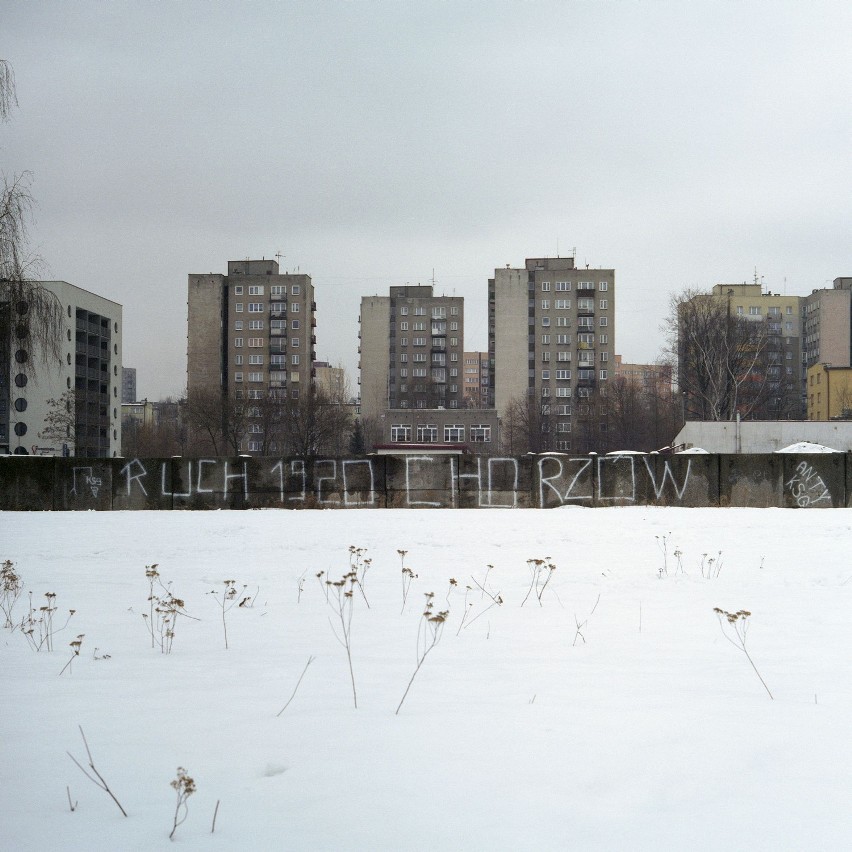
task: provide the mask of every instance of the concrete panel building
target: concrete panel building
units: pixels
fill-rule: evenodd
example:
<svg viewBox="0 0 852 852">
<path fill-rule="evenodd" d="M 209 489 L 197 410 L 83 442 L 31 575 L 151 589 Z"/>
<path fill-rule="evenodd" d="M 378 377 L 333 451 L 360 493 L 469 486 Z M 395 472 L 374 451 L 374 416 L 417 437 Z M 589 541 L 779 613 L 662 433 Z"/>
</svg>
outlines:
<svg viewBox="0 0 852 852">
<path fill-rule="evenodd" d="M 361 411 L 362 418 L 376 420 L 388 409 L 456 409 L 463 406 L 462 363 L 464 332 L 464 298 L 435 295 L 431 285 L 391 286 L 389 296 L 362 297 L 359 321 L 359 356 Z"/>
<path fill-rule="evenodd" d="M 518 400 L 535 401 L 542 422 L 548 424 L 542 443 L 545 449 L 571 451 L 573 424 L 577 416 L 587 417 L 590 404 L 598 392 L 605 387 L 615 364 L 615 282 L 613 269 L 577 269 L 573 258 L 527 258 L 524 268 L 495 269 L 494 278 L 489 280 L 489 357 L 492 362 L 492 400 L 501 418 L 505 418 L 508 406 Z"/>
<path fill-rule="evenodd" d="M 463 353 L 463 388 L 464 406 L 483 409 L 491 407 L 490 402 L 490 363 L 488 351 L 479 352 L 469 351 Z"/>
<path fill-rule="evenodd" d="M 832 289 L 817 289 L 803 299 L 803 345 L 804 365 L 806 369 L 816 364 L 825 363 L 840 367 L 852 366 L 852 277 L 839 277 L 834 280 Z"/>
<path fill-rule="evenodd" d="M 64 281 L 36 282 L 55 296 L 61 308 L 60 355 L 58 362 L 45 356 L 30 333 L 28 317 L 29 307 L 24 301 L 11 305 L 0 296 L 0 453 L 70 455 L 87 458 L 106 458 L 121 455 L 121 406 L 123 320 L 121 305 Z M 49 400 L 60 400 L 62 395 L 74 391 L 65 401 L 74 406 L 73 417 L 69 417 L 65 436 L 41 437 L 51 406 Z M 34 365 L 29 371 L 20 367 L 25 363 Z"/>
<path fill-rule="evenodd" d="M 280 273 L 276 260 L 252 260 L 228 261 L 227 274 L 189 274 L 188 279 L 188 333 L 187 386 L 190 397 L 197 391 L 216 391 L 238 399 L 263 399 L 270 395 L 297 399 L 311 388 L 315 355 L 316 305 L 311 277 L 304 274 Z M 250 423 L 242 451 L 259 452 L 258 423 Z"/>
<path fill-rule="evenodd" d="M 808 421 L 833 420 L 852 420 L 852 367 L 824 363 L 811 365 L 806 373 L 807 417 Z"/>
</svg>

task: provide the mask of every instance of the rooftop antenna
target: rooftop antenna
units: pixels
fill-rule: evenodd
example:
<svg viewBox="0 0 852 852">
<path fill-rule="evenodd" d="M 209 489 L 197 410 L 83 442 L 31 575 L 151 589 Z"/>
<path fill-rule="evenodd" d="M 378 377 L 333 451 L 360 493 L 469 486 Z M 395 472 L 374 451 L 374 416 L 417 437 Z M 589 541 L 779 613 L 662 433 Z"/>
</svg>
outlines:
<svg viewBox="0 0 852 852">
<path fill-rule="evenodd" d="M 286 256 L 279 251 L 273 256 L 275 256 L 280 266 L 280 259 Z"/>
<path fill-rule="evenodd" d="M 559 248 L 559 238 L 557 234 L 556 243 L 556 257 L 558 258 L 560 257 Z"/>
</svg>

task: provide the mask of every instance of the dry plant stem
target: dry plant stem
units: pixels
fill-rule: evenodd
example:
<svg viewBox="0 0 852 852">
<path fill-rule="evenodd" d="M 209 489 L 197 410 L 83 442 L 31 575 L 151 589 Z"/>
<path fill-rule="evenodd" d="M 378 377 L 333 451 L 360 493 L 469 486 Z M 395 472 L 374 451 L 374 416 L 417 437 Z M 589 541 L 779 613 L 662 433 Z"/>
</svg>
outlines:
<svg viewBox="0 0 852 852">
<path fill-rule="evenodd" d="M 188 815 L 187 799 L 195 792 L 195 782 L 187 773 L 183 767 L 178 767 L 176 778 L 169 784 L 175 789 L 177 798 L 172 830 L 168 838 L 172 840 L 176 831 L 177 827 L 185 822 Z"/>
<path fill-rule="evenodd" d="M 586 642 L 585 638 L 581 631 L 586 626 L 587 620 L 580 623 L 574 614 L 576 629 L 574 640 L 572 644 L 572 647 L 576 646 L 577 640 L 578 638 L 582 639 L 584 645 Z"/>
<path fill-rule="evenodd" d="M 70 658 L 59 674 L 60 676 L 64 673 L 66 669 L 70 669 L 72 663 L 76 656 L 79 656 L 84 636 L 84 634 L 79 634 L 75 640 L 69 643 L 73 652 Z"/>
<path fill-rule="evenodd" d="M 357 697 L 351 651 L 351 631 L 354 597 L 354 586 L 357 579 L 354 571 L 351 571 L 340 580 L 335 582 L 327 581 L 328 585 L 336 592 L 336 598 L 330 596 L 330 605 L 337 616 L 340 623 L 341 635 L 338 635 L 330 619 L 333 633 L 346 652 L 352 688 L 354 705 L 357 710 Z"/>
<path fill-rule="evenodd" d="M 276 716 L 276 717 L 280 717 L 295 697 L 302 680 L 308 668 L 315 658 L 313 656 L 309 656 L 308 660 L 298 680 L 291 696 Z"/>
<path fill-rule="evenodd" d="M 66 785 L 66 790 L 68 799 L 69 807 L 71 812 L 75 812 L 78 802 L 72 802 L 70 792 L 70 787 Z"/>
<path fill-rule="evenodd" d="M 123 816 L 128 817 L 126 812 L 94 765 L 93 760 L 88 744 L 81 726 L 78 726 L 85 746 L 88 758 L 88 765 L 95 777 L 92 776 L 77 760 L 70 752 L 66 752 L 72 760 L 89 779 L 108 794 L 116 804 Z"/>
<path fill-rule="evenodd" d="M 729 613 L 718 608 L 714 608 L 718 618 L 723 635 L 730 643 L 743 652 L 771 700 L 775 700 L 762 676 L 758 670 L 746 648 L 746 637 L 748 630 L 748 622 L 749 612 L 742 610 L 735 613 Z M 722 619 L 723 614 L 737 639 L 732 639 L 726 631 Z"/>
<path fill-rule="evenodd" d="M 211 830 L 211 834 L 215 832 L 215 827 L 220 801 L 221 800 L 217 800 L 213 816 Z"/>
<path fill-rule="evenodd" d="M 416 666 L 395 713 L 398 715 L 416 676 L 430 651 L 437 645 L 443 632 L 443 626 L 449 614 L 447 610 L 437 613 L 432 613 L 432 595 L 430 592 L 427 596 L 427 604 L 418 628 L 417 649 L 418 649 Z M 423 644 L 421 649 L 421 634 L 423 638 Z M 423 630 L 424 624 L 427 629 Z"/>
</svg>

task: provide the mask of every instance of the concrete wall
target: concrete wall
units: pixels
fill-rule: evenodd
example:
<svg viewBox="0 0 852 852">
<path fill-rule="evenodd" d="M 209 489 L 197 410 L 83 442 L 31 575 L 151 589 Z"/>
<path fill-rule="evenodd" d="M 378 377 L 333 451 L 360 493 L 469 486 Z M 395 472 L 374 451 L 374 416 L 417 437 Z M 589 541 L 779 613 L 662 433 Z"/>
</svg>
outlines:
<svg viewBox="0 0 852 852">
<path fill-rule="evenodd" d="M 301 508 L 553 508 L 561 506 L 601 507 L 630 505 L 817 508 L 852 507 L 852 456 L 848 454 L 701 455 L 691 456 L 573 456 L 557 454 L 518 457 L 444 456 L 426 454 L 317 459 L 281 458 L 153 459 L 99 459 L 0 457 L 0 511 L 79 510 Z"/>
</svg>

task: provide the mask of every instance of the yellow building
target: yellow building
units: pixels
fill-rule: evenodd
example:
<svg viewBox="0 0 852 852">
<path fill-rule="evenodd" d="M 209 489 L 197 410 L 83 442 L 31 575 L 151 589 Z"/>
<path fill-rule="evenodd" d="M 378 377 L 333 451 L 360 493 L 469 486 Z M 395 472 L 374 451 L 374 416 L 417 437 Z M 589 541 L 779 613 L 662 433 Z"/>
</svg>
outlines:
<svg viewBox="0 0 852 852">
<path fill-rule="evenodd" d="M 818 363 L 808 368 L 806 376 L 807 390 L 807 420 L 852 419 L 852 367 L 834 367 L 830 364 Z"/>
</svg>

